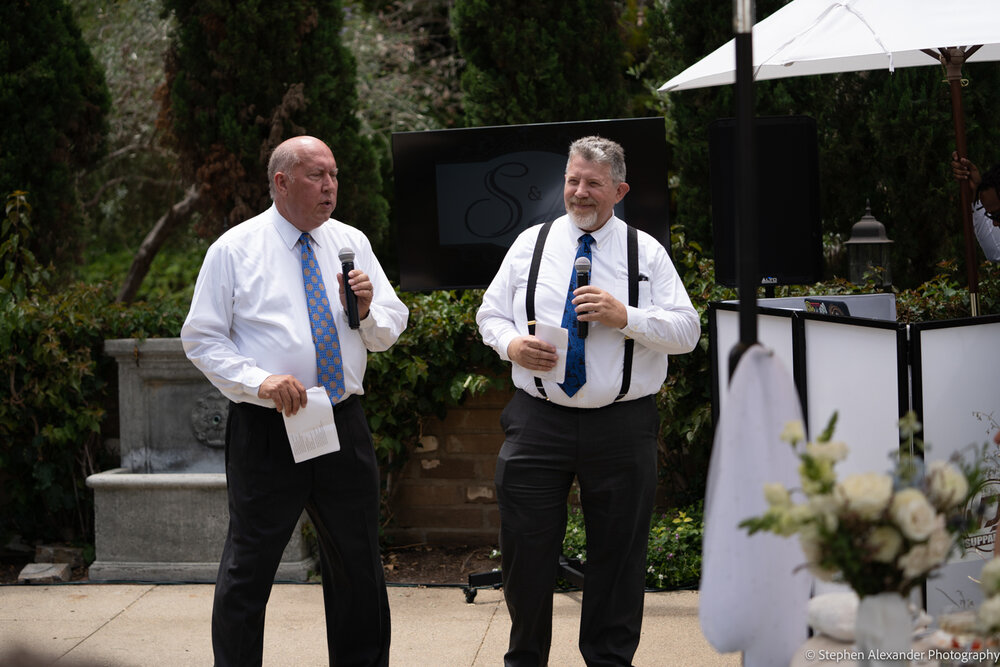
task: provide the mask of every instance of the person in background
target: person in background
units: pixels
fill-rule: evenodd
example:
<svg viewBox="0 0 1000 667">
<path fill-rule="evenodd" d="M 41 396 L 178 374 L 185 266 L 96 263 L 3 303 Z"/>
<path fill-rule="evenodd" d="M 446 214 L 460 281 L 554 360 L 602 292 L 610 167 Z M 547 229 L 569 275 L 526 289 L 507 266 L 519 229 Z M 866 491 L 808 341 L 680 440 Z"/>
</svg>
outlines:
<svg viewBox="0 0 1000 667">
<path fill-rule="evenodd" d="M 973 226 L 978 241 L 987 259 L 994 262 L 1000 261 L 1000 165 L 994 167 L 982 175 L 976 165 L 966 158 L 959 158 L 957 152 L 953 152 L 951 163 L 954 177 L 958 180 L 967 183 L 973 203 Z"/>
<path fill-rule="evenodd" d="M 587 555 L 579 646 L 587 666 L 630 665 L 639 642 L 643 610 L 648 537 L 657 477 L 658 414 L 655 397 L 666 379 L 668 355 L 691 352 L 700 338 L 700 319 L 664 247 L 650 235 L 638 231 L 638 305 L 626 305 L 629 301 L 628 227 L 612 210 L 628 191 L 623 148 L 613 141 L 592 135 L 571 143 L 565 174 L 564 199 L 567 214 L 555 220 L 548 228 L 535 284 L 529 284 L 530 267 L 543 224 L 524 230 L 511 245 L 477 312 L 477 322 L 484 342 L 512 364 L 512 377 L 517 391 L 500 416 L 506 437 L 499 454 L 495 477 L 501 521 L 500 539 L 503 584 L 512 626 L 504 664 L 509 667 L 546 666 L 551 642 L 553 592 L 567 519 L 567 500 L 574 477 L 578 482 L 587 535 Z M 566 379 L 535 379 L 557 365 L 557 349 L 543 338 L 530 333 L 537 322 L 569 330 Z M 593 266 L 588 286 L 577 286 L 574 271 L 576 257 L 587 257 Z M 634 357 L 629 364 L 624 352 L 628 338 L 634 341 Z M 528 318 L 526 296 L 530 291 L 536 318 Z M 587 335 L 581 339 L 577 322 L 587 323 Z"/>
<path fill-rule="evenodd" d="M 959 158 L 957 152 L 953 152 L 951 163 L 954 177 L 960 181 L 965 181 L 968 185 L 973 203 L 973 224 L 976 236 L 987 259 L 994 262 L 1000 261 L 1000 164 L 981 175 L 976 165 L 966 158 Z M 1000 523 L 994 529 L 994 559 L 1000 555 L 996 549 L 997 541 L 1000 537 Z M 993 437 L 994 444 L 1000 445 L 1000 430 Z"/>
<path fill-rule="evenodd" d="M 380 482 L 373 442 L 360 399 L 368 353 L 389 349 L 403 331 L 409 317 L 362 232 L 330 217 L 337 203 L 338 168 L 331 149 L 319 139 L 302 135 L 283 142 L 272 152 L 267 169 L 273 206 L 221 235 L 208 249 L 181 334 L 186 355 L 230 401 L 225 451 L 230 520 L 217 579 L 212 619 L 215 667 L 262 664 L 265 608 L 282 554 L 304 508 L 314 523 L 319 543 L 329 662 L 338 666 L 386 666 L 389 660 L 390 614 L 378 542 Z M 341 450 L 295 463 L 283 420 L 307 406 L 307 388 L 322 386 L 331 403 Z M 349 247 L 355 252 L 355 268 L 346 276 L 339 273 L 338 251 Z M 351 328 L 345 310 L 345 290 L 352 290 L 357 300 L 358 328 Z"/>
</svg>

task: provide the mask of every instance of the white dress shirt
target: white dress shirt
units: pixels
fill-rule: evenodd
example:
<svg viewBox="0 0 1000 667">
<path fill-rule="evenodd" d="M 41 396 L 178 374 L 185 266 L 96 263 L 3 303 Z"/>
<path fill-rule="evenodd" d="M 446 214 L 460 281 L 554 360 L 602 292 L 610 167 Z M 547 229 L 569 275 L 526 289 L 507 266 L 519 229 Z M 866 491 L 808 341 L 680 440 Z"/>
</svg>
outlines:
<svg viewBox="0 0 1000 667">
<path fill-rule="evenodd" d="M 628 323 L 622 330 L 590 321 L 586 347 L 587 381 L 571 399 L 554 382 L 542 381 L 547 397 L 555 403 L 575 407 L 592 408 L 610 405 L 621 389 L 625 336 L 636 340 L 630 388 L 623 400 L 631 400 L 657 392 L 667 376 L 667 355 L 691 352 L 700 338 L 700 321 L 676 270 L 662 245 L 646 232 L 638 231 L 639 302 L 637 307 L 628 306 L 627 225 L 614 215 L 603 227 L 593 233 L 591 284 L 608 292 L 627 307 Z M 485 293 L 476 318 L 483 340 L 505 360 L 510 360 L 507 351 L 512 339 L 528 334 L 525 300 L 527 279 L 535 244 L 541 224 L 523 231 L 510 247 L 493 281 Z M 565 216 L 555 220 L 546 241 L 537 281 L 535 300 L 536 321 L 557 327 L 561 325 L 567 292 L 582 231 Z M 512 378 L 515 386 L 536 397 L 540 396 L 534 382 L 535 372 L 512 363 Z"/>
<path fill-rule="evenodd" d="M 985 210 L 981 204 L 977 202 L 973 205 L 972 221 L 973 220 L 974 231 L 986 258 L 990 261 L 995 262 L 1000 261 L 1000 228 L 995 225 L 993 221 L 986 216 Z"/>
<path fill-rule="evenodd" d="M 303 284 L 299 242 L 300 232 L 273 207 L 224 233 L 209 247 L 197 280 L 190 310 L 181 332 L 184 350 L 190 360 L 229 400 L 274 407 L 273 401 L 256 396 L 260 386 L 268 375 L 291 374 L 307 388 L 318 386 L 316 360 Z M 341 346 L 347 395 L 364 393 L 363 382 L 368 352 L 389 349 L 405 328 L 409 313 L 385 275 L 364 233 L 332 218 L 310 233 L 331 304 Z M 340 304 L 337 274 L 342 272 L 338 256 L 341 248 L 351 248 L 355 254 L 354 266 L 369 275 L 374 293 L 369 312 L 356 331 L 349 328 L 346 313 Z"/>
</svg>

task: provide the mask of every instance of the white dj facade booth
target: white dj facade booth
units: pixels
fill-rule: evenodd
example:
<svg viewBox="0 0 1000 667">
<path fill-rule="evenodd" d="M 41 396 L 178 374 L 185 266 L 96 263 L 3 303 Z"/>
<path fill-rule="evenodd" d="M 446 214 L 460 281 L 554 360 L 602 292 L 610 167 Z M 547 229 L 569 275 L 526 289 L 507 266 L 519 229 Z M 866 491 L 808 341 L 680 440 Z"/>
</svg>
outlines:
<svg viewBox="0 0 1000 667">
<path fill-rule="evenodd" d="M 757 313 L 758 341 L 777 355 L 793 376 L 810 436 L 818 435 L 834 412 L 838 413 L 835 438 L 848 444 L 849 457 L 838 465 L 838 476 L 864 472 L 888 472 L 900 450 L 898 419 L 913 409 L 923 425 L 922 439 L 926 444 L 925 461 L 950 458 L 951 454 L 988 443 L 1000 428 L 1000 315 L 907 324 L 897 322 L 894 294 L 873 294 L 759 299 Z M 994 448 L 984 463 L 990 483 L 984 495 L 988 512 L 963 557 L 954 559 L 926 588 L 925 606 L 932 616 L 957 607 L 977 607 L 982 598 L 976 578 L 984 560 L 992 557 L 993 524 L 1000 518 L 996 495 L 1000 489 L 1000 460 Z M 735 302 L 710 303 L 708 320 L 712 373 L 713 419 L 717 423 L 720 410 L 725 407 L 730 352 L 739 339 L 739 305 Z"/>
</svg>

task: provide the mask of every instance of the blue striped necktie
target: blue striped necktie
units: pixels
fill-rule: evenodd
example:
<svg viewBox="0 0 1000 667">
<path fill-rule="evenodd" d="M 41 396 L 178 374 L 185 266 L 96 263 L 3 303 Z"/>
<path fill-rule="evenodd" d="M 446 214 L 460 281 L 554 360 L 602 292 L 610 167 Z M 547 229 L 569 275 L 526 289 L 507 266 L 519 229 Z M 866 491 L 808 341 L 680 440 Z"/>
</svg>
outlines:
<svg viewBox="0 0 1000 667">
<path fill-rule="evenodd" d="M 578 337 L 576 312 L 572 303 L 573 293 L 576 288 L 576 272 L 574 264 L 565 304 L 563 317 L 561 326 L 569 330 L 565 381 L 559 385 L 569 397 L 573 397 L 586 381 L 585 348 L 585 340 Z M 591 260 L 591 249 L 590 245 L 595 239 L 589 234 L 585 234 L 578 238 L 580 242 L 575 258 L 585 257 Z"/>
<path fill-rule="evenodd" d="M 301 249 L 301 262 L 312 336 L 316 351 L 317 373 L 320 384 L 327 389 L 332 404 L 338 402 L 345 392 L 344 373 L 339 340 L 330 303 L 323 280 L 322 274 L 311 245 L 311 237 L 307 232 L 300 235 Z"/>
</svg>

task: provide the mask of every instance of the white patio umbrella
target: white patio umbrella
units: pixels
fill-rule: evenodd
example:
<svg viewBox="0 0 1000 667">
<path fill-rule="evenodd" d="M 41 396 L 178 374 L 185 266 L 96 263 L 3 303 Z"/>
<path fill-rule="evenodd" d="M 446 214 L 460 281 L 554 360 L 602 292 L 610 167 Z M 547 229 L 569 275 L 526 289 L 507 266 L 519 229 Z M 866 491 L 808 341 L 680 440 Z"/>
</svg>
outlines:
<svg viewBox="0 0 1000 667">
<path fill-rule="evenodd" d="M 961 157 L 967 156 L 961 97 L 961 67 L 966 62 L 1000 60 L 1000 0 L 794 0 L 752 27 L 753 79 L 760 80 L 808 75 L 944 64 L 950 85 L 957 151 Z M 736 57 L 733 39 L 665 83 L 659 90 L 664 92 L 727 84 L 735 81 Z M 968 190 L 960 187 L 972 315 L 978 314 L 976 257 Z"/>
</svg>

